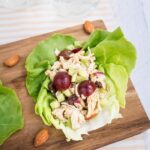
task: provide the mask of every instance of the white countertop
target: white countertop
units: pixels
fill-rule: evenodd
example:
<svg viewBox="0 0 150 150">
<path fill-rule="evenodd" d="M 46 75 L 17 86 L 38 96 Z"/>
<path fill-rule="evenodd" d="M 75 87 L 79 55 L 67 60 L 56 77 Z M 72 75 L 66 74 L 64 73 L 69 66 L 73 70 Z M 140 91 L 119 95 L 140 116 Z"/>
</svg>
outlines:
<svg viewBox="0 0 150 150">
<path fill-rule="evenodd" d="M 138 59 L 136 67 L 131 77 L 143 105 L 149 117 L 150 117 L 150 89 L 150 52 L 150 5 L 150 1 L 148 0 L 100 0 L 98 4 L 92 6 L 94 9 L 87 15 L 78 16 L 74 17 L 64 16 L 62 17 L 53 6 L 51 3 L 47 4 L 38 5 L 25 9 L 14 10 L 0 7 L 0 39 L 0 44 L 3 44 L 33 36 L 70 26 L 81 23 L 87 19 L 91 20 L 98 19 L 103 19 L 107 26 L 108 30 L 112 30 L 119 25 L 122 27 L 127 37 L 133 42 L 137 49 L 138 55 Z M 147 132 L 131 138 L 112 144 L 100 149 L 105 150 L 141 150 L 150 150 L 150 131 Z M 0 0 L 0 5 L 3 0 Z M 54 0 L 48 0 L 52 2 Z"/>
</svg>

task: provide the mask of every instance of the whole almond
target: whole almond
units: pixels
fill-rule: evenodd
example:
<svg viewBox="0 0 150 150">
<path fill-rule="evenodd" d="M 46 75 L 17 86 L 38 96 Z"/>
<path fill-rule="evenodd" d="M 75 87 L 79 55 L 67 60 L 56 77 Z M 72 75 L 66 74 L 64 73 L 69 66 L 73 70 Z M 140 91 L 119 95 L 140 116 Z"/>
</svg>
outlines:
<svg viewBox="0 0 150 150">
<path fill-rule="evenodd" d="M 11 67 L 15 65 L 19 62 L 20 58 L 20 56 L 18 55 L 13 55 L 8 58 L 4 60 L 4 65 L 9 66 L 7 67 Z"/>
<path fill-rule="evenodd" d="M 94 26 L 92 22 L 90 21 L 85 21 L 84 25 L 83 25 L 85 32 L 90 33 L 94 31 Z"/>
<path fill-rule="evenodd" d="M 43 129 L 39 131 L 36 135 L 34 141 L 34 146 L 37 147 L 45 143 L 49 137 L 48 129 Z"/>
</svg>

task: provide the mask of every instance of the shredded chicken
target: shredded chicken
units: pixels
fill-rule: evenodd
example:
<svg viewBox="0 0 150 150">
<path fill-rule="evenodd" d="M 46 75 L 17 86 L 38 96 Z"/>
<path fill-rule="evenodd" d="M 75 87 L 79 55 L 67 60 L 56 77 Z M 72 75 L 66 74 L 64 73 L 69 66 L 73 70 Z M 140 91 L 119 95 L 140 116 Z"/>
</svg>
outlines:
<svg viewBox="0 0 150 150">
<path fill-rule="evenodd" d="M 79 103 L 74 103 L 75 106 L 80 110 L 84 109 L 83 108 L 81 104 Z"/>
<path fill-rule="evenodd" d="M 85 121 L 84 116 L 80 113 L 78 113 L 80 112 L 76 110 L 75 112 L 74 110 L 71 116 L 72 127 L 73 129 L 77 129 L 80 128 L 81 124 L 83 124 Z"/>
<path fill-rule="evenodd" d="M 99 92 L 96 90 L 93 94 L 88 97 L 87 100 L 88 110 L 87 108 L 88 111 L 86 117 L 88 117 L 92 116 L 93 113 L 95 113 L 95 110 L 99 110 L 100 109 L 99 98 L 100 100 L 99 96 Z"/>
<path fill-rule="evenodd" d="M 75 94 L 78 96 L 80 96 L 78 92 L 78 84 L 77 84 L 74 86 L 75 90 Z"/>
<path fill-rule="evenodd" d="M 67 121 L 63 114 L 64 114 L 65 109 L 63 108 L 56 108 L 52 113 L 55 117 L 56 115 L 56 117 L 64 122 L 66 122 Z"/>
<path fill-rule="evenodd" d="M 78 99 L 80 100 L 80 103 L 83 108 L 85 107 L 85 103 L 83 99 L 82 98 Z"/>
<path fill-rule="evenodd" d="M 55 109 L 52 113 L 52 114 L 64 122 L 66 122 L 68 118 L 71 118 L 72 128 L 75 129 L 79 128 L 81 125 L 82 124 L 85 122 L 84 116 L 80 111 L 80 110 L 75 107 L 76 106 L 70 105 L 67 103 L 63 102 L 60 108 Z"/>
<path fill-rule="evenodd" d="M 51 71 L 48 73 L 46 70 L 46 75 L 48 75 L 52 80 L 54 76 L 58 71 L 59 69 L 59 72 L 62 68 L 65 72 L 66 71 L 71 68 L 69 67 L 71 66 L 72 69 L 75 69 L 78 75 L 82 69 L 82 73 L 83 73 L 87 76 L 84 78 L 88 79 L 89 78 L 89 74 L 93 72 L 94 69 L 95 71 L 95 67 L 96 67 L 94 62 L 95 58 L 92 53 L 89 53 L 89 55 L 84 55 L 85 52 L 84 51 L 80 51 L 80 52 L 73 54 L 70 55 L 70 59 L 68 60 L 66 60 L 62 57 L 60 57 L 59 61 L 56 61 L 51 68 Z M 83 65 L 82 65 L 81 61 L 83 60 L 85 60 L 89 61 L 89 65 L 88 67 Z M 58 51 L 57 49 L 55 53 L 58 55 Z"/>
<path fill-rule="evenodd" d="M 105 79 L 105 75 L 98 70 L 96 69 L 95 58 L 93 54 L 90 50 L 86 56 L 84 51 L 80 51 L 76 53 L 72 53 L 70 56 L 70 59 L 66 60 L 61 56 L 60 56 L 59 60 L 55 62 L 51 68 L 44 73 L 53 81 L 54 77 L 58 71 L 64 71 L 68 72 L 68 74 L 72 75 L 72 85 L 68 90 L 72 93 L 70 94 L 74 94 L 79 98 L 77 102 L 74 102 L 71 106 L 67 101 L 63 102 L 60 103 L 60 107 L 53 110 L 52 113 L 54 116 L 64 122 L 67 122 L 69 118 L 70 119 L 72 124 L 72 129 L 78 129 L 84 122 L 85 124 L 85 118 L 89 118 L 94 115 L 98 113 L 101 110 L 100 105 L 100 99 L 104 98 L 106 93 L 100 93 L 100 90 L 97 88 L 91 95 L 87 97 L 78 93 L 78 87 L 79 83 L 75 82 L 73 82 L 75 77 L 75 80 L 77 76 L 84 76 L 84 80 L 88 80 L 90 79 L 93 83 L 99 82 L 101 83 L 104 90 L 104 92 L 106 88 Z M 57 49 L 55 52 L 56 56 L 58 56 L 60 52 Z M 74 71 L 75 69 L 75 74 L 74 72 L 71 74 L 72 69 Z M 86 65 L 83 63 L 87 63 Z M 57 97 L 57 92 L 56 95 Z"/>
</svg>

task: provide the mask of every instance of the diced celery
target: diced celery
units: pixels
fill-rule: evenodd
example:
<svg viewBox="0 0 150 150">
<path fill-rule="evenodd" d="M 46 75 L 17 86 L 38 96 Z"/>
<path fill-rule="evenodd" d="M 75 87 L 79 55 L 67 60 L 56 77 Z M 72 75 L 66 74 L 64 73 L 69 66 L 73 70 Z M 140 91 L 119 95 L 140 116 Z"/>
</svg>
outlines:
<svg viewBox="0 0 150 150">
<path fill-rule="evenodd" d="M 54 102 L 53 100 L 50 104 L 51 108 L 54 109 L 60 107 L 60 103 L 56 100 Z"/>
<path fill-rule="evenodd" d="M 74 45 L 68 45 L 67 48 L 69 50 L 71 50 L 75 48 Z"/>
<path fill-rule="evenodd" d="M 90 65 L 89 64 L 89 61 L 84 59 L 81 60 L 81 64 L 82 64 L 86 66 Z"/>
<path fill-rule="evenodd" d="M 103 88 L 101 88 L 99 89 L 100 93 L 106 93 L 106 90 Z"/>
<path fill-rule="evenodd" d="M 76 82 L 77 74 L 76 73 L 72 75 L 72 79 L 71 80 L 72 82 Z"/>
<path fill-rule="evenodd" d="M 85 73 L 85 72 L 81 70 L 78 72 L 80 76 L 82 76 L 86 78 L 87 77 L 87 73 Z"/>
<path fill-rule="evenodd" d="M 75 41 L 74 43 L 75 47 L 82 47 L 83 43 L 84 45 L 83 41 Z"/>
<path fill-rule="evenodd" d="M 70 117 L 67 121 L 66 123 L 65 121 L 65 126 L 70 127 L 71 129 L 72 125 Z"/>
<path fill-rule="evenodd" d="M 70 97 L 72 94 L 70 90 L 68 89 L 64 91 L 63 90 L 63 94 L 68 97 Z"/>
<path fill-rule="evenodd" d="M 56 94 L 56 96 L 59 102 L 61 102 L 65 100 L 65 97 L 63 93 L 59 91 L 57 91 Z"/>
<path fill-rule="evenodd" d="M 77 76 L 76 81 L 78 83 L 82 81 L 86 80 L 86 77 L 81 76 Z"/>
<path fill-rule="evenodd" d="M 77 70 L 73 69 L 75 68 L 70 68 L 68 72 L 70 75 L 75 75 L 73 74 L 77 73 Z"/>
</svg>

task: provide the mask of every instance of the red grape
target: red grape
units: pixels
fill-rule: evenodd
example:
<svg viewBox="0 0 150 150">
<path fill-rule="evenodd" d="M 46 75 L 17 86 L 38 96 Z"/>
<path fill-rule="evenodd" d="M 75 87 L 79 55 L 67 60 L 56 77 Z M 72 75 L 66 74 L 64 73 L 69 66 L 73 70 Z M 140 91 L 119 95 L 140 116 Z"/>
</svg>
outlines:
<svg viewBox="0 0 150 150">
<path fill-rule="evenodd" d="M 74 53 L 76 53 L 80 51 L 82 49 L 80 48 L 76 48 L 71 51 Z"/>
<path fill-rule="evenodd" d="M 59 59 L 61 55 L 65 60 L 68 60 L 69 59 L 71 54 L 72 54 L 72 51 L 70 50 L 64 50 L 60 52 L 58 56 Z"/>
<path fill-rule="evenodd" d="M 80 103 L 79 98 L 74 94 L 70 96 L 67 100 L 70 105 L 73 105 L 75 103 Z"/>
<path fill-rule="evenodd" d="M 62 91 L 68 89 L 71 83 L 71 76 L 66 72 L 58 72 L 55 76 L 54 78 L 53 85 L 56 90 Z"/>
<path fill-rule="evenodd" d="M 92 81 L 86 80 L 84 81 L 83 81 L 79 84 L 78 89 L 78 91 L 80 95 L 83 94 L 85 96 L 89 96 L 95 91 L 96 87 L 96 86 Z"/>
</svg>

